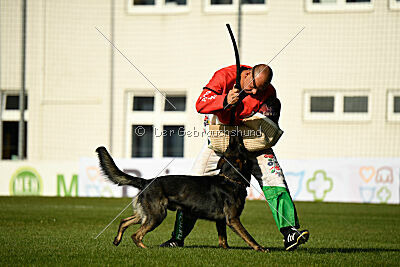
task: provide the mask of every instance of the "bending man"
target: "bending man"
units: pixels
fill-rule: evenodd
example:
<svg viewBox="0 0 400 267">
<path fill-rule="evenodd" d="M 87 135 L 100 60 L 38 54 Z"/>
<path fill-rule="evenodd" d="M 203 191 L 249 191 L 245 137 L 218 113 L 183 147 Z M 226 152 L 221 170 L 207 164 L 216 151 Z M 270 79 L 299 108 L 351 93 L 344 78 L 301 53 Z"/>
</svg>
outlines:
<svg viewBox="0 0 400 267">
<path fill-rule="evenodd" d="M 219 122 L 223 124 L 232 124 L 231 117 L 233 110 L 235 113 L 233 125 L 239 125 L 243 119 L 258 113 L 267 117 L 278 124 L 281 105 L 274 88 L 271 83 L 273 72 L 269 66 L 262 64 L 253 67 L 241 66 L 241 86 L 243 93 L 234 87 L 236 76 L 236 66 L 225 67 L 217 71 L 209 82 L 203 89 L 196 103 L 196 108 L 199 113 L 207 114 L 204 121 L 206 128 L 209 124 L 211 116 L 217 116 Z M 300 231 L 298 218 L 294 204 L 292 200 L 282 171 L 271 147 L 263 150 L 252 153 L 253 168 L 252 173 L 259 183 L 267 200 L 278 228 L 284 238 L 284 245 L 286 250 L 293 250 L 308 240 L 310 233 L 306 230 Z M 178 210 L 174 229 L 171 239 L 163 243 L 160 247 L 180 247 L 184 246 L 184 240 L 194 227 L 196 219 L 185 215 L 182 211 Z M 195 161 L 192 171 L 194 175 L 211 175 L 218 174 L 217 163 L 221 155 L 215 152 L 206 144 Z M 232 104 L 237 104 L 236 109 L 232 109 Z"/>
</svg>

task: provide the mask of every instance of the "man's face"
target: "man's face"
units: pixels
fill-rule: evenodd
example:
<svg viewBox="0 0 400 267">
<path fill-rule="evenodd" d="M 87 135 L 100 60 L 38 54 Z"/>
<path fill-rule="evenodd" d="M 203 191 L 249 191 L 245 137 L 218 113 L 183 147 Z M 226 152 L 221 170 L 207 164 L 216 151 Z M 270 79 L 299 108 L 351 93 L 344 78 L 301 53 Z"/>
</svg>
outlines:
<svg viewBox="0 0 400 267">
<path fill-rule="evenodd" d="M 261 86 L 264 82 L 264 78 L 262 74 L 262 73 L 255 78 L 254 77 L 254 71 L 253 73 L 251 68 L 250 70 L 247 70 L 243 71 L 243 76 L 241 80 L 241 86 L 244 91 L 248 94 L 255 94 L 260 90 Z"/>
</svg>

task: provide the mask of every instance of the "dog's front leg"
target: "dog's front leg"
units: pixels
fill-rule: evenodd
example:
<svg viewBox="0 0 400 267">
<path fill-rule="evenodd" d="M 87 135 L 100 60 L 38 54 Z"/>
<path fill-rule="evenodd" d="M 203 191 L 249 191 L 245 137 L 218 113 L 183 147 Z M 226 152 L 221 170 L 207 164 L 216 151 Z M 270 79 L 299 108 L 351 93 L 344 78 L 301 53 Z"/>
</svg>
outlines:
<svg viewBox="0 0 400 267">
<path fill-rule="evenodd" d="M 226 221 L 224 220 L 219 220 L 221 221 L 217 221 L 216 224 L 218 234 L 219 242 L 219 246 L 226 249 L 226 248 L 230 248 L 229 247 L 227 240 L 226 225 Z"/>
<path fill-rule="evenodd" d="M 268 252 L 268 249 L 264 248 L 257 243 L 254 239 L 247 231 L 241 223 L 239 219 L 240 218 L 231 218 L 227 220 L 228 225 L 251 247 L 255 250 L 258 251 L 264 252 Z"/>
</svg>

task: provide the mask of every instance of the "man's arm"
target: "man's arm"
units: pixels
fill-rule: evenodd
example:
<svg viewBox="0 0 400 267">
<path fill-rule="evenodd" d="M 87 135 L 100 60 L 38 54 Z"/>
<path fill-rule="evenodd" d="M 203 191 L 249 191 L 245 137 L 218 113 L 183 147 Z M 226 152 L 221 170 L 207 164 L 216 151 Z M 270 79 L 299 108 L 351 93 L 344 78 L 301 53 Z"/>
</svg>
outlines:
<svg viewBox="0 0 400 267">
<path fill-rule="evenodd" d="M 209 114 L 214 113 L 219 110 L 223 109 L 224 105 L 224 100 L 226 96 L 226 94 L 218 94 L 210 89 L 205 87 L 196 102 L 196 108 L 197 112 L 205 114 Z"/>
<path fill-rule="evenodd" d="M 215 112 L 222 109 L 230 109 L 231 105 L 235 104 L 239 99 L 239 90 L 235 88 L 235 89 L 229 91 L 228 94 L 218 94 L 210 89 L 205 87 L 203 91 L 198 99 L 196 103 L 196 108 L 199 113 L 207 114 Z M 222 100 L 222 105 L 220 104 Z"/>
</svg>

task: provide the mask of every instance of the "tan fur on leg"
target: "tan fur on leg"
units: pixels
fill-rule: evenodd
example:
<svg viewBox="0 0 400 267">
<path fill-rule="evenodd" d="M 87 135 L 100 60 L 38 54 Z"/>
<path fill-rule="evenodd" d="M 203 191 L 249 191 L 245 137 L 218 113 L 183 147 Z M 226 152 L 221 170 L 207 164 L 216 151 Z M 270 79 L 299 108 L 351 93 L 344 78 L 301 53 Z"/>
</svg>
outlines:
<svg viewBox="0 0 400 267">
<path fill-rule="evenodd" d="M 239 219 L 240 218 L 233 218 L 229 220 L 229 224 L 228 225 L 251 247 L 255 250 L 258 251 L 264 252 L 268 252 L 268 249 L 264 248 L 257 243 L 254 239 L 247 231 L 241 223 Z"/>
<path fill-rule="evenodd" d="M 141 218 L 136 214 L 132 216 L 121 220 L 118 231 L 117 235 L 114 240 L 113 244 L 116 246 L 118 246 L 122 239 L 123 234 L 126 229 L 131 225 L 140 223 Z"/>
<path fill-rule="evenodd" d="M 219 247 L 225 248 L 225 249 L 229 248 L 228 242 L 227 241 L 226 226 L 226 222 L 224 221 L 217 221 L 216 224 L 218 234 L 219 242 Z"/>
</svg>

